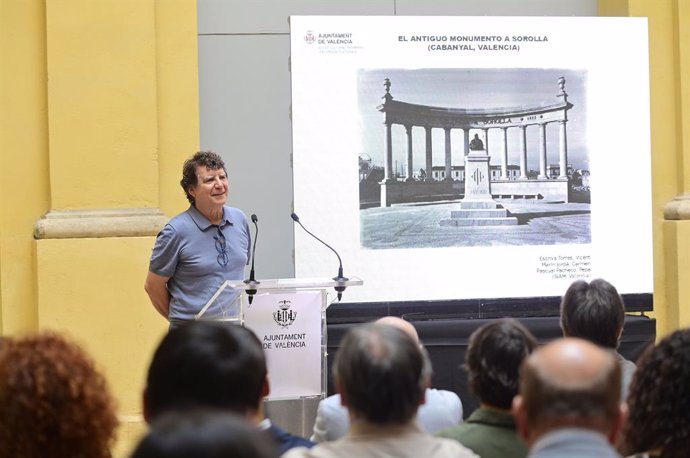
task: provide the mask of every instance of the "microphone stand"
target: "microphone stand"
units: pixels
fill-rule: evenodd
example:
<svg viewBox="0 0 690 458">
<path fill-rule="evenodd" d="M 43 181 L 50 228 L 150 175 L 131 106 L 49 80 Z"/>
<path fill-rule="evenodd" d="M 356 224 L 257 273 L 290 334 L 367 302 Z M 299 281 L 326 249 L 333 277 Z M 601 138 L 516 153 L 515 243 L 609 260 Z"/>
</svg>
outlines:
<svg viewBox="0 0 690 458">
<path fill-rule="evenodd" d="M 338 302 L 340 302 L 342 298 L 342 295 L 346 288 L 345 282 L 347 282 L 350 278 L 344 277 L 343 272 L 342 260 L 336 250 L 329 245 L 304 227 L 296 213 L 291 213 L 291 217 L 303 230 L 334 252 L 337 257 L 339 262 L 339 266 L 337 276 L 332 278 L 332 279 L 338 283 L 334 288 L 337 293 Z"/>
<path fill-rule="evenodd" d="M 254 268 L 255 254 L 256 245 L 258 237 L 258 225 L 257 223 L 258 219 L 256 215 L 252 213 L 251 220 L 255 226 L 255 236 L 252 251 L 252 262 L 251 266 L 249 279 L 243 281 L 250 287 L 245 290 L 248 297 L 248 302 L 250 306 L 253 301 L 254 296 L 257 292 L 257 286 L 261 283 L 255 279 L 255 272 Z"/>
</svg>

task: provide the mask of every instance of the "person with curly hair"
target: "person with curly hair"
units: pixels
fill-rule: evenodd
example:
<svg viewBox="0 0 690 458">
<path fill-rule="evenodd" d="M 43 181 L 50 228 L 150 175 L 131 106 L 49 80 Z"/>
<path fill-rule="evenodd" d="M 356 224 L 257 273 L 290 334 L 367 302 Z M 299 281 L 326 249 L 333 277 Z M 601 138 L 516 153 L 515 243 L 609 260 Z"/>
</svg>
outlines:
<svg viewBox="0 0 690 458">
<path fill-rule="evenodd" d="M 0 352 L 0 458 L 110 458 L 117 425 L 116 408 L 105 378 L 99 373 L 90 357 L 77 345 L 54 333 L 47 332 L 18 339 L 9 338 L 4 340 Z"/>
<path fill-rule="evenodd" d="M 241 210 L 226 205 L 229 187 L 227 171 L 223 160 L 219 154 L 209 151 L 202 151 L 196 153 L 184 163 L 180 184 L 190 204 L 187 210 L 171 219 L 157 236 L 150 259 L 149 270 L 144 287 L 155 309 L 169 321 L 171 328 L 192 320 L 226 280 L 241 280 L 244 276 L 244 269 L 250 258 L 251 237 L 246 216 Z M 227 288 L 203 315 L 207 318 L 213 318 L 237 315 L 235 304 L 239 292 Z"/>
<path fill-rule="evenodd" d="M 474 331 L 470 337 L 464 365 L 468 372 L 468 384 L 471 391 L 480 399 L 480 407 L 472 413 L 465 423 L 445 429 L 436 435 L 456 440 L 482 457 L 524 458 L 528 451 L 526 444 L 518 435 L 515 420 L 511 412 L 513 398 L 518 392 L 519 368 L 523 361 L 537 346 L 537 342 L 530 332 L 516 320 L 505 318 L 488 323 Z"/>
<path fill-rule="evenodd" d="M 625 455 L 645 456 L 657 458 L 674 458 L 687 457 L 690 440 L 690 329 L 682 329 L 674 332 L 663 339 L 655 346 L 648 348 L 638 360 L 638 368 L 632 382 L 628 399 L 629 417 L 624 427 L 620 448 Z"/>
</svg>

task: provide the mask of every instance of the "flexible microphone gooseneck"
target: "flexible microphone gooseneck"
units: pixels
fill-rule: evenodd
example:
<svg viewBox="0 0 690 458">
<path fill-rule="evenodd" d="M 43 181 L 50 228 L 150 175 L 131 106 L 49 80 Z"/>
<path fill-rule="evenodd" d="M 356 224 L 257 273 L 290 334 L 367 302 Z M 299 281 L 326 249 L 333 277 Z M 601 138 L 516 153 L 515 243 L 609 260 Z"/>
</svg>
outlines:
<svg viewBox="0 0 690 458">
<path fill-rule="evenodd" d="M 256 214 L 251 214 L 251 220 L 255 226 L 255 235 L 253 243 L 252 252 L 251 258 L 252 260 L 249 279 L 243 282 L 251 287 L 245 290 L 248 297 L 248 301 L 251 306 L 254 294 L 257 292 L 256 285 L 260 284 L 260 282 L 255 280 L 255 269 L 254 271 L 255 253 L 256 245 L 258 237 L 258 225 L 257 223 L 258 219 Z"/>
<path fill-rule="evenodd" d="M 291 217 L 304 231 L 327 247 L 334 252 L 337 257 L 339 262 L 339 266 L 337 276 L 332 279 L 341 284 L 349 280 L 349 279 L 343 275 L 343 269 L 342 262 L 341 258 L 335 249 L 322 240 L 304 227 L 296 213 L 291 213 Z M 337 298 L 340 303 L 341 298 L 346 286 L 344 285 L 337 285 L 333 288 L 337 291 Z"/>
</svg>

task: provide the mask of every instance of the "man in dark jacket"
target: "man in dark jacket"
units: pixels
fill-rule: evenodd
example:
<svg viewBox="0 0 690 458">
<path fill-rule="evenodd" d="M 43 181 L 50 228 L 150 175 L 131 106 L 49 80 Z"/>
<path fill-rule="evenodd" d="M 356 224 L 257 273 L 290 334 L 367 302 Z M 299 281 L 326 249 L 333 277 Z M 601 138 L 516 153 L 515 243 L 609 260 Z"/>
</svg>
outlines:
<svg viewBox="0 0 690 458">
<path fill-rule="evenodd" d="M 144 396 L 144 418 L 149 423 L 166 411 L 205 407 L 237 413 L 266 432 L 277 444 L 281 454 L 291 448 L 298 446 L 310 447 L 314 444 L 303 438 L 292 435 L 272 424 L 263 414 L 263 400 L 270 391 L 267 375 L 266 359 L 260 342 L 253 332 L 241 326 L 208 321 L 198 321 L 185 324 L 173 329 L 164 337 L 156 351 L 150 364 Z"/>
</svg>

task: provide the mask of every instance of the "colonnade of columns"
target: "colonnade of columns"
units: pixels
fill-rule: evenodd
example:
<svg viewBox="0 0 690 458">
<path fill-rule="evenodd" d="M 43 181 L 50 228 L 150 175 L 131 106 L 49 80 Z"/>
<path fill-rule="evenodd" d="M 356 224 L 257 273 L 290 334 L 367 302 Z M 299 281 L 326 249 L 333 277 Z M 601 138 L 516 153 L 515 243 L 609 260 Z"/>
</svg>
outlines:
<svg viewBox="0 0 690 458">
<path fill-rule="evenodd" d="M 519 129 L 519 141 L 520 179 L 527 179 L 527 124 L 511 127 L 497 127 L 501 132 L 501 179 L 508 179 L 507 167 L 508 163 L 508 129 Z M 539 170 L 538 179 L 547 179 L 547 140 L 546 127 L 549 122 L 538 123 L 539 133 Z M 558 120 L 559 126 L 559 178 L 567 178 L 567 147 L 566 126 L 567 120 Z M 385 123 L 385 156 L 386 160 L 385 181 L 394 181 L 393 166 L 392 123 Z M 425 130 L 425 156 L 426 176 L 425 181 L 433 181 L 432 173 L 432 155 L 433 151 L 431 126 L 423 126 Z M 451 173 L 452 164 L 451 153 L 451 132 L 453 128 L 443 126 L 445 145 L 445 180 L 452 180 Z M 407 158 L 406 181 L 413 181 L 413 144 L 412 125 L 405 125 L 407 141 Z M 463 151 L 465 156 L 469 153 L 470 133 L 471 127 L 460 127 L 463 131 Z M 489 132 L 490 128 L 484 127 L 479 129 L 483 132 L 485 149 L 488 155 L 489 149 Z"/>
</svg>

